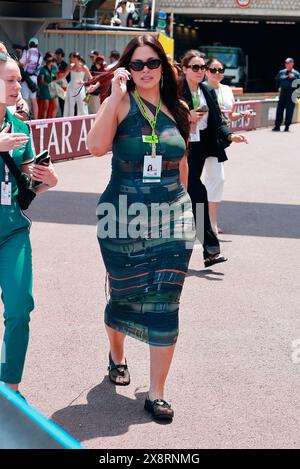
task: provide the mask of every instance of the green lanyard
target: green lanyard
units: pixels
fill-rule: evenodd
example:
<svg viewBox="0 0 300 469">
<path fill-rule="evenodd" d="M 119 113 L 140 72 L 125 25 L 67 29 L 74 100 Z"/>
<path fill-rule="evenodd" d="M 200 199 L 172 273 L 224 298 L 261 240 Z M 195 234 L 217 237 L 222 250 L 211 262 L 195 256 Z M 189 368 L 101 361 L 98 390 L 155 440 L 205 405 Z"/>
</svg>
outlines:
<svg viewBox="0 0 300 469">
<path fill-rule="evenodd" d="M 155 132 L 155 129 L 159 112 L 160 112 L 161 106 L 161 99 L 160 99 L 157 107 L 156 110 L 154 118 L 152 120 L 137 90 L 135 90 L 134 93 L 135 96 L 139 105 L 141 111 L 143 115 L 148 122 L 152 130 L 152 132 L 151 136 L 146 137 L 146 143 L 150 143 L 152 146 L 152 157 L 156 157 L 156 145 L 158 142 L 158 137 Z"/>
<path fill-rule="evenodd" d="M 217 94 L 216 92 L 217 96 L 217 99 L 220 107 L 224 107 L 225 103 L 224 102 L 224 98 L 222 88 L 222 86 L 221 83 L 218 89 L 219 93 Z"/>
<path fill-rule="evenodd" d="M 193 106 L 194 109 L 198 109 L 200 107 L 201 95 L 200 89 L 198 87 L 197 92 L 196 92 L 192 94 Z"/>
</svg>

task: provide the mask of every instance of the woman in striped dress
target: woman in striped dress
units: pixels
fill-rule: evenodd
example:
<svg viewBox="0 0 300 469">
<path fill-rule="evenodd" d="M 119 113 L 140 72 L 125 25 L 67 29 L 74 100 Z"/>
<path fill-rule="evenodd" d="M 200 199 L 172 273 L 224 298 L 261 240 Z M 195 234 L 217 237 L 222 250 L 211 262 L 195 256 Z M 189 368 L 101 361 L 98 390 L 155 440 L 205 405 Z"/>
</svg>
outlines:
<svg viewBox="0 0 300 469">
<path fill-rule="evenodd" d="M 128 45 L 114 71 L 111 94 L 102 104 L 87 139 L 91 154 L 102 157 L 112 147 L 113 151 L 111 179 L 98 204 L 98 238 L 108 277 L 110 297 L 105 310 L 105 325 L 110 344 L 109 365 L 109 380 L 118 385 L 129 385 L 130 379 L 124 349 L 125 336 L 129 335 L 150 345 L 150 390 L 145 402 L 145 408 L 156 419 L 173 419 L 174 412 L 169 403 L 164 400 L 164 388 L 178 336 L 178 319 L 179 301 L 191 253 L 195 234 L 191 203 L 186 191 L 187 177 L 186 145 L 189 134 L 189 112 L 186 105 L 178 99 L 176 80 L 160 43 L 150 35 L 135 37 Z M 165 210 L 162 216 L 158 215 L 157 209 Z"/>
</svg>

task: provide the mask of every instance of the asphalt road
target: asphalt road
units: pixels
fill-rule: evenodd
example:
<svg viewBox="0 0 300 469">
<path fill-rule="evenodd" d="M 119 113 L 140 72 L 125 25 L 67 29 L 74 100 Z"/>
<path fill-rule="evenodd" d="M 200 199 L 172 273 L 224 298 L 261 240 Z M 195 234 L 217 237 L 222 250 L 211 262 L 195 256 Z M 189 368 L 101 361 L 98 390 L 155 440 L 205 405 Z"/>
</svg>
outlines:
<svg viewBox="0 0 300 469">
<path fill-rule="evenodd" d="M 95 209 L 99 194 L 105 189 L 110 172 L 110 157 L 81 159 L 56 164 L 60 180 L 56 189 L 40 196 L 29 211 L 33 221 L 31 236 L 33 246 L 35 309 L 32 315 L 31 334 L 22 390 L 31 404 L 60 425 L 89 448 L 295 448 L 300 446 L 299 420 L 300 398 L 300 317 L 299 311 L 300 219 L 300 178 L 299 151 L 300 125 L 292 125 L 290 133 L 272 133 L 269 128 L 250 132 L 250 145 L 232 145 L 228 152 L 224 200 L 220 214 L 220 224 L 225 233 L 220 236 L 223 253 L 231 260 L 208 270 L 203 268 L 201 249 L 194 250 L 182 297 L 180 316 L 180 335 L 166 390 L 166 397 L 176 410 L 173 424 L 163 425 L 153 422 L 143 408 L 148 385 L 149 352 L 146 344 L 127 338 L 127 357 L 132 379 L 130 386 L 116 388 L 107 380 L 108 347 L 103 324 L 103 312 L 105 304 L 104 283 L 105 273 L 96 238 Z"/>
</svg>

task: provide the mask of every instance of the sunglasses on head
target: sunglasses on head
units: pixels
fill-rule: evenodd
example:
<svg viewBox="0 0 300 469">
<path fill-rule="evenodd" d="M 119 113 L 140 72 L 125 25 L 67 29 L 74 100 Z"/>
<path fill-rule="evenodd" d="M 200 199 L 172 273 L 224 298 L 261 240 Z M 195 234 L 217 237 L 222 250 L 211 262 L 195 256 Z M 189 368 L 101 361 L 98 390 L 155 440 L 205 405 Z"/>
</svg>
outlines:
<svg viewBox="0 0 300 469">
<path fill-rule="evenodd" d="M 188 65 L 187 68 L 191 68 L 193 72 L 199 72 L 199 70 L 203 71 L 207 70 L 207 66 L 204 64 L 205 65 L 194 64 L 192 65 Z"/>
<path fill-rule="evenodd" d="M 136 60 L 129 63 L 129 68 L 130 68 L 134 71 L 142 71 L 146 65 L 147 67 L 152 70 L 159 68 L 162 62 L 160 58 L 152 58 L 154 59 L 150 59 L 145 62 L 144 62 L 140 60 Z"/>
<path fill-rule="evenodd" d="M 219 74 L 223 74 L 225 72 L 225 68 L 212 68 L 208 67 L 208 69 L 212 74 L 216 74 L 218 72 Z"/>
</svg>

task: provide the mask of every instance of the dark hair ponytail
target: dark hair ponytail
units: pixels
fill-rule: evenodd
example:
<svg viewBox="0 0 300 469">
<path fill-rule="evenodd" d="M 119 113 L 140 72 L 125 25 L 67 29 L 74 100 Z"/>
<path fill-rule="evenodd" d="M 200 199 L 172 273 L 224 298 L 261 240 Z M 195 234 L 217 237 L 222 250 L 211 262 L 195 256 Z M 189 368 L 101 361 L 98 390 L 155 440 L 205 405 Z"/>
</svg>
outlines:
<svg viewBox="0 0 300 469">
<path fill-rule="evenodd" d="M 209 67 L 211 66 L 213 62 L 219 62 L 223 68 L 225 68 L 225 64 L 220 60 L 217 58 L 211 57 L 213 58 L 211 58 L 207 61 L 206 65 Z"/>
</svg>

